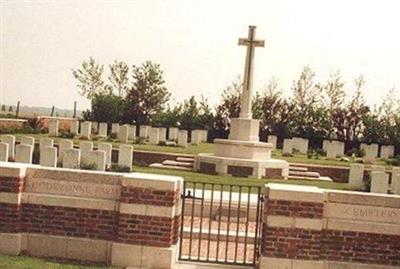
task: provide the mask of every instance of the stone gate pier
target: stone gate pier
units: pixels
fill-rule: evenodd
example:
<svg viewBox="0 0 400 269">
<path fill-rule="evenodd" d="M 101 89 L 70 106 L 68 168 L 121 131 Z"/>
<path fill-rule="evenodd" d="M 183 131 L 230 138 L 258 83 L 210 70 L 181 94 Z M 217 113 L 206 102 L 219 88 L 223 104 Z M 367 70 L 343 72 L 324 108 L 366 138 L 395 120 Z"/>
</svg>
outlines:
<svg viewBox="0 0 400 269">
<path fill-rule="evenodd" d="M 328 190 L 311 187 L 290 185 L 266 184 L 263 228 L 262 232 L 260 265 L 260 269 L 296 269 L 300 268 L 315 269 L 356 269 L 400 268 L 400 196 L 354 192 Z"/>
</svg>

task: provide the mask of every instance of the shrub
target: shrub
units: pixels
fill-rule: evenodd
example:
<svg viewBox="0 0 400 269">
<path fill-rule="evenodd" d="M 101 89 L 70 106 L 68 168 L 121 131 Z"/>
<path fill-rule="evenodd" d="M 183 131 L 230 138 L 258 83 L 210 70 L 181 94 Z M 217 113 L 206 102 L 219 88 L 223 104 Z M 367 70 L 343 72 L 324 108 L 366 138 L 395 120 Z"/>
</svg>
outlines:
<svg viewBox="0 0 400 269">
<path fill-rule="evenodd" d="M 121 173 L 131 172 L 131 168 L 127 166 L 123 166 L 116 164 L 114 164 L 112 165 L 110 170 L 114 172 L 123 172 Z"/>
<path fill-rule="evenodd" d="M 353 148 L 347 152 L 346 155 L 350 157 L 356 157 L 360 158 L 366 155 L 365 154 L 365 153 L 363 149 L 361 149 Z"/>
<path fill-rule="evenodd" d="M 391 159 L 389 159 L 385 160 L 386 164 L 394 166 L 400 166 L 400 157 L 398 154 L 395 158 Z"/>
<path fill-rule="evenodd" d="M 108 137 L 110 138 L 108 139 L 117 139 L 117 133 L 110 133 Z"/>
<path fill-rule="evenodd" d="M 293 157 L 293 154 L 287 153 L 283 153 L 282 156 L 285 157 Z"/>
<path fill-rule="evenodd" d="M 75 134 L 68 131 L 61 131 L 59 136 L 62 138 L 73 139 L 75 136 Z"/>
<path fill-rule="evenodd" d="M 97 168 L 97 167 L 96 163 L 91 162 L 89 163 L 81 163 L 80 168 L 84 170 L 96 170 Z"/>
</svg>

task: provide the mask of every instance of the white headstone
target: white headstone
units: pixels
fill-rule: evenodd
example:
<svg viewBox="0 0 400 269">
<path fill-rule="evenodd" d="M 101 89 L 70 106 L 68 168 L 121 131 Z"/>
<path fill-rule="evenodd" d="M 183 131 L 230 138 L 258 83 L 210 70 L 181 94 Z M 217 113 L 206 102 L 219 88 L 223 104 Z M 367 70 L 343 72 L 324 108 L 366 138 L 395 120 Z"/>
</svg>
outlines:
<svg viewBox="0 0 400 269">
<path fill-rule="evenodd" d="M 399 195 L 400 195 L 400 167 L 393 167 L 392 170 L 392 175 L 391 188 L 393 193 Z"/>
<path fill-rule="evenodd" d="M 159 140 L 159 130 L 160 129 L 152 127 L 154 128 L 150 128 L 149 137 L 149 143 L 153 145 L 158 145 L 160 141 Z"/>
<path fill-rule="evenodd" d="M 322 148 L 324 152 L 325 151 L 326 153 L 327 149 L 327 144 L 331 142 L 328 140 L 323 140 Z"/>
<path fill-rule="evenodd" d="M 107 129 L 108 127 L 106 122 L 101 122 L 99 123 L 99 127 L 98 136 L 101 137 L 107 137 Z"/>
<path fill-rule="evenodd" d="M 90 121 L 86 121 L 82 123 L 81 124 L 81 129 L 80 136 L 83 138 L 87 139 L 91 139 L 91 123 Z"/>
<path fill-rule="evenodd" d="M 283 143 L 283 147 L 282 152 L 284 154 L 292 154 L 293 150 L 293 140 L 291 139 L 284 139 Z"/>
<path fill-rule="evenodd" d="M 57 148 L 55 147 L 44 147 L 41 149 L 40 156 L 40 164 L 41 166 L 52 167 L 57 167 Z"/>
<path fill-rule="evenodd" d="M 382 145 L 380 151 L 380 158 L 387 159 L 392 158 L 394 155 L 394 146 L 392 145 Z"/>
<path fill-rule="evenodd" d="M 16 145 L 15 154 L 15 162 L 20 163 L 25 163 L 30 164 L 32 163 L 33 147 L 34 146 L 23 144 L 18 144 L 20 145 Z"/>
<path fill-rule="evenodd" d="M 0 162 L 8 162 L 9 150 L 8 151 L 9 145 L 8 143 L 0 142 Z"/>
<path fill-rule="evenodd" d="M 96 133 L 98 132 L 99 124 L 98 122 L 92 121 L 91 124 L 92 133 Z"/>
<path fill-rule="evenodd" d="M 389 185 L 389 175 L 384 172 L 378 171 L 372 171 L 371 174 L 371 188 L 370 192 L 373 193 L 380 193 L 387 194 Z"/>
<path fill-rule="evenodd" d="M 34 146 L 35 144 L 35 138 L 33 137 L 28 136 L 24 136 L 22 137 L 21 138 L 20 144 L 21 142 L 21 144 L 25 144 Z"/>
<path fill-rule="evenodd" d="M 355 190 L 362 190 L 364 186 L 363 182 L 364 172 L 364 165 L 360 164 L 350 164 L 349 179 L 349 181 L 350 189 Z"/>
<path fill-rule="evenodd" d="M 58 136 L 59 134 L 59 120 L 55 119 L 50 119 L 49 124 L 49 135 L 52 136 Z"/>
<path fill-rule="evenodd" d="M 128 139 L 133 141 L 136 140 L 136 126 L 134 125 L 129 125 L 128 130 Z"/>
<path fill-rule="evenodd" d="M 39 150 L 41 154 L 42 149 L 45 147 L 53 147 L 54 145 L 54 140 L 49 138 L 41 138 L 39 141 Z"/>
<path fill-rule="evenodd" d="M 106 162 L 106 167 L 111 167 L 112 148 L 112 144 L 108 143 L 99 143 L 98 146 L 98 150 L 103 151 L 104 151 L 106 155 L 105 154 Z"/>
<path fill-rule="evenodd" d="M 202 130 L 202 142 L 207 142 L 208 140 L 208 130 Z"/>
<path fill-rule="evenodd" d="M 192 130 L 191 133 L 191 144 L 194 145 L 198 145 L 202 142 L 203 134 L 202 136 L 202 132 L 203 131 L 195 129 L 197 130 Z"/>
<path fill-rule="evenodd" d="M 168 140 L 176 140 L 178 139 L 178 135 L 179 129 L 175 127 L 170 127 L 169 129 Z"/>
<path fill-rule="evenodd" d="M 15 136 L 9 135 L 5 135 L 1 136 L 1 142 L 6 143 L 9 145 L 8 148 L 8 157 L 12 159 L 14 159 L 15 156 L 14 152 L 15 146 Z"/>
<path fill-rule="evenodd" d="M 128 167 L 131 169 L 133 162 L 133 146 L 131 145 L 121 144 L 123 145 L 119 145 L 118 164 L 120 166 L 124 167 Z"/>
<path fill-rule="evenodd" d="M 163 127 L 157 129 L 159 129 L 159 140 L 160 142 L 164 142 L 168 139 L 166 139 L 167 129 Z"/>
<path fill-rule="evenodd" d="M 273 135 L 268 135 L 268 139 L 267 137 L 268 143 L 271 143 L 273 146 L 273 150 L 276 150 L 277 144 L 277 136 Z"/>
<path fill-rule="evenodd" d="M 118 140 L 122 143 L 128 143 L 128 136 L 129 126 L 127 125 L 123 125 L 119 127 L 119 130 L 117 136 Z"/>
<path fill-rule="evenodd" d="M 76 135 L 80 134 L 79 133 L 79 121 L 77 120 L 72 120 L 70 123 L 70 133 L 72 133 Z"/>
<path fill-rule="evenodd" d="M 145 125 L 141 125 L 140 127 L 139 125 L 139 137 L 147 139 L 149 136 L 149 134 L 150 126 Z"/>
<path fill-rule="evenodd" d="M 59 146 L 58 152 L 59 158 L 58 157 L 59 162 L 61 162 L 63 161 L 63 157 L 66 150 L 74 148 L 73 147 L 73 140 L 65 139 L 61 139 L 58 144 Z"/>
<path fill-rule="evenodd" d="M 335 141 L 328 141 L 330 142 L 326 143 L 326 158 L 329 159 L 336 159 L 337 155 L 337 147 L 336 149 L 337 145 L 333 142 Z"/>
<path fill-rule="evenodd" d="M 119 123 L 112 123 L 111 128 L 111 133 L 114 134 L 118 134 L 120 126 L 119 127 Z"/>
<path fill-rule="evenodd" d="M 106 165 L 106 152 L 101 150 L 93 150 L 88 153 L 88 163 L 91 164 L 95 164 L 96 168 L 95 170 L 101 171 L 105 171 Z"/>
<path fill-rule="evenodd" d="M 187 147 L 188 145 L 188 134 L 187 130 L 179 130 L 178 134 L 178 138 L 177 145 L 183 147 Z"/>
<path fill-rule="evenodd" d="M 377 152 L 378 154 L 376 147 L 372 145 L 365 145 L 363 148 L 365 152 L 364 160 L 367 162 L 374 162 L 377 156 Z"/>
<path fill-rule="evenodd" d="M 93 143 L 89 141 L 80 141 L 79 145 L 80 147 L 80 149 L 81 163 L 86 164 L 88 164 L 88 159 L 89 151 L 90 153 L 93 149 Z"/>
<path fill-rule="evenodd" d="M 80 150 L 78 149 L 69 149 L 64 152 L 63 161 L 63 168 L 78 169 L 79 169 L 80 165 Z"/>
</svg>

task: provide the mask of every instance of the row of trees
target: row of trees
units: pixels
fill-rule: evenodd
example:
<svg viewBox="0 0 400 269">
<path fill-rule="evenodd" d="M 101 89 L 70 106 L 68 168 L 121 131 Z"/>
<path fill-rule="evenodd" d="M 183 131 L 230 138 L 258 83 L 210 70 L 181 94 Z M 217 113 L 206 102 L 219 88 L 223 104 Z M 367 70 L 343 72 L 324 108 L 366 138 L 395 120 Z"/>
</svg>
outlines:
<svg viewBox="0 0 400 269">
<path fill-rule="evenodd" d="M 355 79 L 353 85 L 346 85 L 339 72 L 334 72 L 326 82 L 316 82 L 314 72 L 308 67 L 304 67 L 298 79 L 293 82 L 290 97 L 285 97 L 279 87 L 277 79 L 273 79 L 268 82 L 265 88 L 257 92 L 253 98 L 253 117 L 261 120 L 261 131 L 262 135 L 274 134 L 281 138 L 299 136 L 319 141 L 323 139 L 338 139 L 342 141 L 357 143 L 361 141 L 369 143 L 394 144 L 400 144 L 400 109 L 397 100 L 393 98 L 394 90 L 378 105 L 372 108 L 367 105 L 363 96 L 364 78 L 361 76 Z M 214 108 L 210 106 L 205 98 L 198 100 L 194 97 L 177 104 L 171 105 L 170 100 L 171 95 L 165 85 L 162 71 L 159 65 L 148 61 L 139 66 L 130 67 L 124 62 L 116 61 L 109 66 L 109 74 L 104 81 L 104 66 L 97 63 L 91 58 L 87 61 L 83 62 L 80 68 L 73 70 L 73 75 L 77 80 L 80 93 L 90 99 L 92 105 L 91 110 L 85 111 L 84 117 L 91 120 L 113 122 L 144 124 L 151 124 L 157 126 L 179 126 L 186 129 L 207 128 L 214 134 L 210 137 L 226 137 L 228 134 L 230 119 L 239 116 L 242 81 L 239 76 L 223 91 L 220 104 Z M 346 97 L 346 91 L 353 93 Z"/>
</svg>

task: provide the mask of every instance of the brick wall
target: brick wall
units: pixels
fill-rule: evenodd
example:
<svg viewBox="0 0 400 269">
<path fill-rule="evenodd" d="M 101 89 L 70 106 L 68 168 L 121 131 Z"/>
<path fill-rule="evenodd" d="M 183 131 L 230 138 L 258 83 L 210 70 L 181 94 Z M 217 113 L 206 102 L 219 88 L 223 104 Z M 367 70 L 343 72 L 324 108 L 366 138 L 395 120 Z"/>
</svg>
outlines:
<svg viewBox="0 0 400 269">
<path fill-rule="evenodd" d="M 17 255 L 23 253 L 34 256 L 60 258 L 70 260 L 91 261 L 122 266 L 130 266 L 148 268 L 169 268 L 175 259 L 174 252 L 178 239 L 180 219 L 180 194 L 182 179 L 178 177 L 135 173 L 125 174 L 53 168 L 45 168 L 32 165 L 5 163 L 0 165 L 0 208 L 0 253 L 4 253 Z M 144 257 L 163 252 L 150 260 Z M 70 249 L 80 249 L 75 252 Z"/>
<path fill-rule="evenodd" d="M 400 197 L 396 196 L 351 192 L 323 190 L 315 187 L 296 186 L 275 184 L 268 184 L 266 190 L 266 196 L 264 208 L 264 222 L 262 228 L 260 268 L 270 269 L 281 268 L 293 269 L 298 268 L 342 268 L 347 269 L 356 268 L 398 268 L 400 264 Z"/>
</svg>

